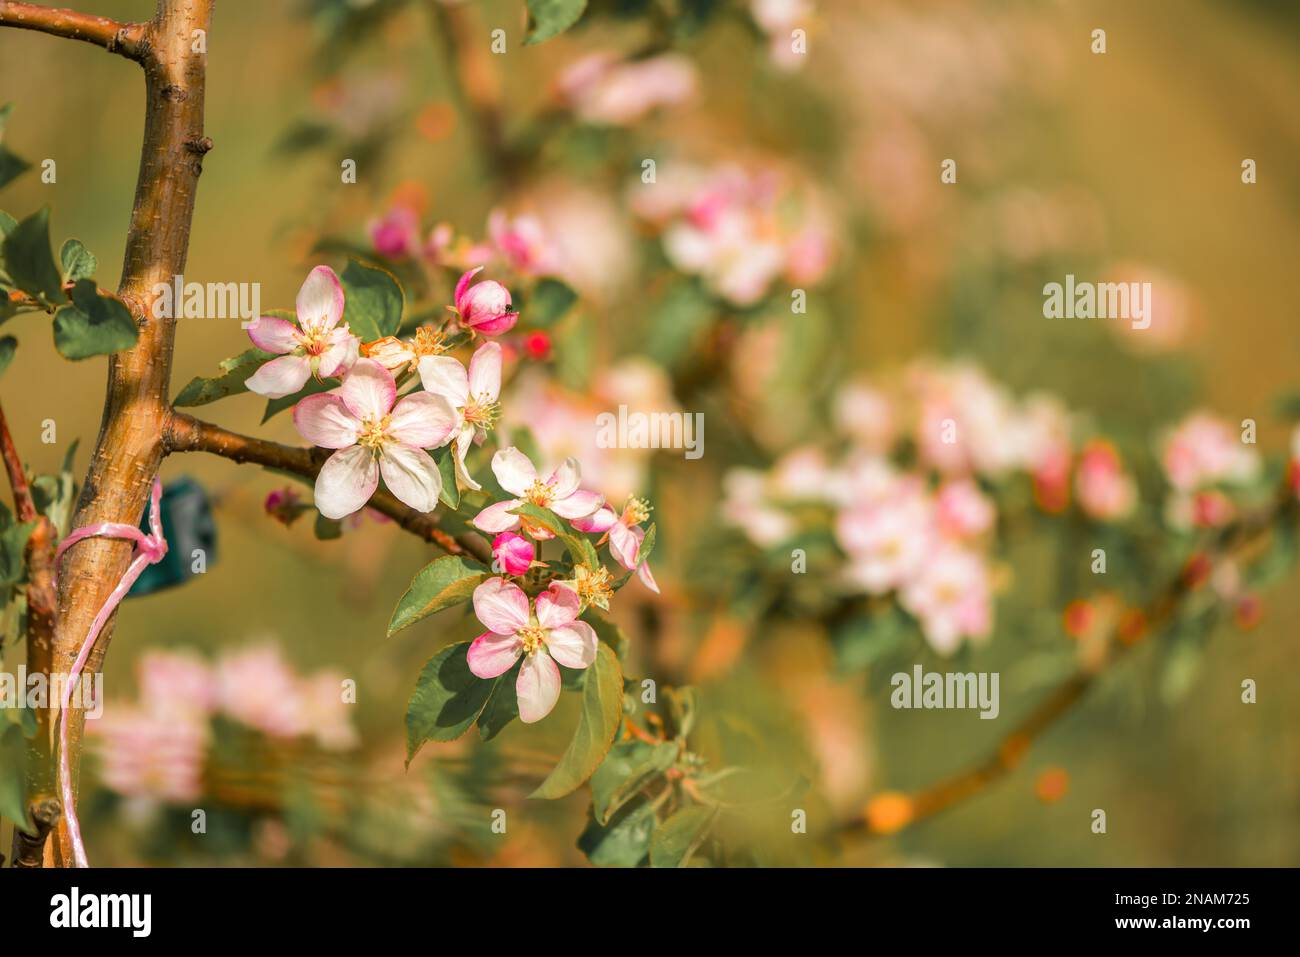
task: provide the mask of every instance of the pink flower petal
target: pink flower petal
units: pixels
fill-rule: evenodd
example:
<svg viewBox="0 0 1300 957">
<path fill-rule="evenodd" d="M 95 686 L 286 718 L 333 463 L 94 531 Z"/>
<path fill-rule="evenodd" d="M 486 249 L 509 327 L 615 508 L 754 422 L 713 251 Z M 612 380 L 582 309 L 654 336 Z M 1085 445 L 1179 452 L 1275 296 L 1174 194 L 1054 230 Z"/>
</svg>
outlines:
<svg viewBox="0 0 1300 957">
<path fill-rule="evenodd" d="M 247 330 L 251 340 L 259 349 L 276 354 L 287 354 L 298 346 L 298 327 L 293 323 L 283 319 L 267 316 L 260 316 Z"/>
<path fill-rule="evenodd" d="M 591 515 L 572 520 L 572 524 L 575 529 L 588 533 L 602 534 L 610 530 L 612 526 L 616 523 L 618 518 L 615 512 L 607 506 L 603 506 Z"/>
<path fill-rule="evenodd" d="M 354 365 L 358 357 L 360 340 L 356 336 L 345 335 L 340 337 L 319 356 L 318 372 L 321 377 L 326 378 L 343 375 Z"/>
<path fill-rule="evenodd" d="M 522 651 L 522 642 L 514 635 L 499 635 L 488 632 L 479 636 L 472 642 L 467 654 L 468 665 L 472 673 L 481 678 L 488 679 L 497 677 L 509 670 L 518 659 Z"/>
<path fill-rule="evenodd" d="M 537 471 L 527 456 L 513 446 L 499 451 L 494 455 L 492 462 L 492 470 L 501 486 L 513 495 L 522 496 L 537 479 Z"/>
<path fill-rule="evenodd" d="M 457 310 L 461 309 L 461 305 L 465 291 L 473 277 L 484 269 L 484 266 L 478 266 L 462 274 L 457 283 L 454 293 L 454 300 Z"/>
<path fill-rule="evenodd" d="M 469 389 L 467 373 L 463 365 L 451 356 L 427 356 L 420 359 L 418 365 L 419 375 L 424 389 L 428 392 L 445 396 L 457 408 L 463 407 L 469 401 Z"/>
<path fill-rule="evenodd" d="M 458 416 L 445 397 L 425 392 L 411 394 L 401 399 L 393 409 L 387 435 L 406 445 L 424 449 L 439 448 L 448 442 L 456 429 Z"/>
<path fill-rule="evenodd" d="M 518 499 L 508 499 L 486 507 L 477 514 L 473 520 L 474 526 L 485 533 L 494 534 L 518 528 L 519 524 L 519 516 L 510 513 L 512 509 L 518 508 L 523 503 Z"/>
<path fill-rule="evenodd" d="M 600 494 L 589 491 L 578 491 L 565 498 L 554 500 L 551 504 L 551 510 L 561 517 L 568 519 L 584 518 L 592 514 L 603 505 L 605 499 Z"/>
<path fill-rule="evenodd" d="M 647 562 L 642 562 L 638 569 L 638 577 L 647 588 L 656 594 L 660 594 L 660 589 L 652 574 L 651 570 Z"/>
<path fill-rule="evenodd" d="M 323 393 L 304 398 L 294 407 L 293 418 L 295 426 L 304 439 L 319 447 L 331 449 L 342 449 L 356 444 L 361 423 L 351 412 L 339 396 L 329 393 Z"/>
<path fill-rule="evenodd" d="M 337 325 L 344 313 L 344 292 L 338 277 L 330 267 L 321 265 L 314 268 L 302 285 L 296 299 L 296 311 L 299 323 L 305 329 L 310 327 L 320 331 L 327 331 Z"/>
<path fill-rule="evenodd" d="M 580 482 L 580 469 L 577 460 L 570 456 L 554 471 L 548 480 L 548 484 L 553 485 L 553 498 L 560 499 L 568 497 L 578 490 Z"/>
<path fill-rule="evenodd" d="M 458 484 L 462 489 L 481 490 L 482 486 L 472 478 L 466 466 L 465 460 L 475 435 L 475 427 L 468 425 L 462 427 L 455 440 L 455 470 Z"/>
<path fill-rule="evenodd" d="M 644 533 L 640 528 L 631 529 L 622 523 L 617 523 L 609 529 L 609 544 L 611 552 L 623 568 L 630 570 L 637 568 L 637 556 L 641 540 L 635 532 L 642 531 L 642 537 Z"/>
<path fill-rule="evenodd" d="M 360 359 L 352 366 L 337 392 L 354 415 L 363 421 L 372 421 L 380 419 L 392 409 L 396 396 L 395 380 L 390 372 L 379 363 L 371 359 Z"/>
<path fill-rule="evenodd" d="M 538 623 L 544 629 L 558 628 L 567 625 L 576 619 L 580 610 L 580 600 L 576 590 L 558 583 L 552 583 L 547 590 L 538 595 L 536 602 L 536 612 Z"/>
<path fill-rule="evenodd" d="M 297 392 L 304 386 L 311 374 L 310 360 L 304 356 L 287 355 L 265 362 L 251 377 L 245 381 L 246 388 L 250 391 L 269 398 L 280 398 Z"/>
<path fill-rule="evenodd" d="M 493 632 L 500 635 L 513 635 L 530 624 L 528 596 L 517 586 L 498 576 L 485 581 L 476 588 L 473 594 L 473 605 L 479 621 Z"/>
<path fill-rule="evenodd" d="M 361 509 L 374 493 L 378 484 L 379 468 L 370 450 L 362 446 L 356 445 L 335 452 L 325 463 L 318 475 L 315 485 L 315 504 L 321 514 L 330 519 L 341 519 Z"/>
<path fill-rule="evenodd" d="M 515 326 L 520 314 L 514 311 L 483 320 L 474 321 L 469 324 L 477 333 L 487 336 L 496 336 L 506 333 Z"/>
<path fill-rule="evenodd" d="M 548 651 L 555 660 L 566 667 L 583 670 L 594 662 L 597 652 L 598 639 L 593 629 L 588 623 L 576 620 L 564 626 L 550 630 L 545 639 Z"/>
<path fill-rule="evenodd" d="M 499 343 L 489 342 L 478 348 L 471 358 L 468 375 L 468 389 L 470 396 L 477 398 L 481 396 L 493 401 L 498 398 L 501 386 L 502 364 L 502 350 Z"/>
<path fill-rule="evenodd" d="M 561 676 L 558 668 L 544 649 L 540 649 L 525 658 L 516 682 L 520 718 L 523 723 L 535 723 L 550 713 L 559 697 L 561 685 Z"/>
<path fill-rule="evenodd" d="M 428 453 L 420 449 L 398 444 L 391 444 L 384 447 L 379 460 L 379 467 L 385 484 L 391 493 L 409 507 L 420 512 L 431 512 L 436 508 L 442 488 L 441 476 L 436 464 Z"/>
</svg>

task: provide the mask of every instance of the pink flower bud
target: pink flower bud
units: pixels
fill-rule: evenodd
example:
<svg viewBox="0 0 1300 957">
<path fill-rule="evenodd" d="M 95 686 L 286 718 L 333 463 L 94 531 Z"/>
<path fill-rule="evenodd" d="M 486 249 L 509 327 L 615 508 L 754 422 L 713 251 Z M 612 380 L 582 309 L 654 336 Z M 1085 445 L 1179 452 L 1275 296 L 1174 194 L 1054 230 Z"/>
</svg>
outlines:
<svg viewBox="0 0 1300 957">
<path fill-rule="evenodd" d="M 387 212 L 383 218 L 373 222 L 369 226 L 370 239 L 376 252 L 385 257 L 396 260 L 408 258 L 415 252 L 419 243 L 418 231 L 419 227 L 418 216 L 413 210 L 403 206 L 396 206 Z"/>
<path fill-rule="evenodd" d="M 524 537 L 513 532 L 503 532 L 494 538 L 492 548 L 496 567 L 506 574 L 512 576 L 521 576 L 527 572 L 533 561 L 535 554 L 534 545 Z"/>
<path fill-rule="evenodd" d="M 470 287 L 468 282 L 484 267 L 480 266 L 463 274 L 457 284 L 455 292 L 455 307 L 460 315 L 462 323 L 470 329 L 487 336 L 496 336 L 508 331 L 514 326 L 519 314 L 511 311 L 511 297 L 509 291 L 501 284 L 492 280 L 487 280 Z"/>
</svg>

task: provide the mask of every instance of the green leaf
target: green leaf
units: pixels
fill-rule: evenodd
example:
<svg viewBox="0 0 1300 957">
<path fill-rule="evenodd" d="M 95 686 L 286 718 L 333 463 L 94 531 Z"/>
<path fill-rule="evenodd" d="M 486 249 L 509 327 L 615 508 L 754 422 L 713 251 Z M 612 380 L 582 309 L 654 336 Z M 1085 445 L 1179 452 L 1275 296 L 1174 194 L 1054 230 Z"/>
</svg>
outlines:
<svg viewBox="0 0 1300 957">
<path fill-rule="evenodd" d="M 641 801 L 630 804 L 603 826 L 593 818 L 589 819 L 587 826 L 578 839 L 577 845 L 593 865 L 612 867 L 635 867 L 644 860 L 649 850 L 656 825 L 656 810 L 649 802 Z"/>
<path fill-rule="evenodd" d="M 275 358 L 273 354 L 254 347 L 238 355 L 221 361 L 218 366 L 221 374 L 212 378 L 197 377 L 191 380 L 176 397 L 173 404 L 179 407 L 190 407 L 207 404 L 229 396 L 246 392 L 246 382 L 266 361 Z"/>
<path fill-rule="evenodd" d="M 72 291 L 72 304 L 60 308 L 56 313 L 53 328 L 56 348 L 66 359 L 77 360 L 118 352 L 133 347 L 138 337 L 138 329 L 126 305 L 115 297 L 100 295 L 93 281 L 82 279 L 75 284 Z"/>
<path fill-rule="evenodd" d="M 525 305 L 525 318 L 528 325 L 545 328 L 553 325 L 563 317 L 578 299 L 578 295 L 572 288 L 562 281 L 554 278 L 543 278 L 537 284 Z"/>
<path fill-rule="evenodd" d="M 7 149 L 3 144 L 3 135 L 9 114 L 12 110 L 12 104 L 6 104 L 0 107 L 0 188 L 2 188 L 23 172 L 30 168 L 30 164 Z"/>
<path fill-rule="evenodd" d="M 60 260 L 62 264 L 63 282 L 69 282 L 74 283 L 82 279 L 89 279 L 95 275 L 98 265 L 97 257 L 88 251 L 82 242 L 74 238 L 66 240 L 60 250 Z"/>
<path fill-rule="evenodd" d="M 622 722 L 623 680 L 622 669 L 614 652 L 601 642 L 584 686 L 582 708 L 574 736 L 556 767 L 547 778 L 529 797 L 555 799 L 571 793 L 588 780 L 606 756 Z"/>
<path fill-rule="evenodd" d="M 339 520 L 326 518 L 323 514 L 317 513 L 313 528 L 314 535 L 318 540 L 325 541 L 336 540 L 342 537 L 342 526 Z"/>
<path fill-rule="evenodd" d="M 672 742 L 653 744 L 638 740 L 617 742 L 591 777 L 591 790 L 595 820 L 602 825 L 608 824 L 611 817 L 675 762 L 679 752 L 679 746 Z"/>
<path fill-rule="evenodd" d="M 353 334 L 368 342 L 395 334 L 400 326 L 404 305 L 404 294 L 395 277 L 384 269 L 364 264 L 353 258 L 340 277 L 345 293 L 345 319 Z"/>
<path fill-rule="evenodd" d="M 11 525 L 0 531 L 0 586 L 12 586 L 23 581 L 26 574 L 26 567 L 24 553 L 27 542 L 37 523 L 33 520 L 19 524 Z"/>
<path fill-rule="evenodd" d="M 441 502 L 449 508 L 456 511 L 459 507 L 460 493 L 455 477 L 454 443 L 433 454 L 436 463 L 438 467 L 442 482 L 442 490 L 439 497 Z"/>
<path fill-rule="evenodd" d="M 28 815 L 25 780 L 26 748 L 22 730 L 19 724 L 8 724 L 0 727 L 0 817 L 16 822 L 25 832 L 34 833 L 33 825 Z"/>
<path fill-rule="evenodd" d="M 614 651 L 620 662 L 625 661 L 630 644 L 626 636 L 618 625 L 602 617 L 593 609 L 589 608 L 580 617 L 592 626 L 599 640 L 607 645 Z"/>
<path fill-rule="evenodd" d="M 469 669 L 467 658 L 470 642 L 463 642 L 447 647 L 431 658 L 423 668 L 409 702 L 406 718 L 407 734 L 407 766 L 426 741 L 450 741 L 459 737 L 472 725 L 483 709 L 493 688 L 493 682 L 476 677 Z"/>
<path fill-rule="evenodd" d="M 695 688 L 688 686 L 674 689 L 670 688 L 663 689 L 675 734 L 684 737 L 689 736 L 694 729 L 699 707 L 699 694 Z"/>
<path fill-rule="evenodd" d="M 0 248 L 8 275 L 20 290 L 51 305 L 55 305 L 67 301 L 62 289 L 61 274 L 51 252 L 49 233 L 49 208 L 45 207 L 15 225 L 6 235 Z"/>
<path fill-rule="evenodd" d="M 17 341 L 15 337 L 11 336 L 6 336 L 0 339 L 0 374 L 2 374 L 12 360 L 16 351 Z"/>
<path fill-rule="evenodd" d="M 407 590 L 399 600 L 390 619 L 387 632 L 389 636 L 430 615 L 471 598 L 474 589 L 491 575 L 491 571 L 478 562 L 455 555 L 436 558 L 417 573 Z"/>
<path fill-rule="evenodd" d="M 519 716 L 516 681 L 523 662 L 522 657 L 512 668 L 495 680 L 491 696 L 477 722 L 481 738 L 485 741 L 490 740 L 502 731 L 508 724 Z"/>
<path fill-rule="evenodd" d="M 574 562 L 585 564 L 593 570 L 600 567 L 599 559 L 594 547 L 588 538 L 573 531 L 570 525 L 550 510 L 531 503 L 524 503 L 510 512 L 524 517 L 548 530 L 562 541 Z"/>
<path fill-rule="evenodd" d="M 36 476 L 30 484 L 36 509 L 53 523 L 60 537 L 67 536 L 76 499 L 76 480 L 73 467 L 79 442 L 74 438 L 65 454 L 61 469 L 57 475 L 44 474 Z"/>
<path fill-rule="evenodd" d="M 655 832 L 650 848 L 651 866 L 658 868 L 672 868 L 686 866 L 691 856 L 705 840 L 718 812 L 713 808 L 701 806 L 692 806 L 679 811 L 663 822 Z"/>
<path fill-rule="evenodd" d="M 526 45 L 541 43 L 570 29 L 581 17 L 587 6 L 587 0 L 526 0 L 529 13 L 529 29 L 524 41 Z"/>
</svg>

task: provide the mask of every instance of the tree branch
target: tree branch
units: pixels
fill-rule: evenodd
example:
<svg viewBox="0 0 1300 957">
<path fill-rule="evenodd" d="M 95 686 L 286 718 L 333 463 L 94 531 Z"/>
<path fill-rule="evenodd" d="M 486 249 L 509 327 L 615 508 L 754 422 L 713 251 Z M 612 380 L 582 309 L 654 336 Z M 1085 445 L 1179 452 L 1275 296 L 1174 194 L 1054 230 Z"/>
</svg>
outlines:
<svg viewBox="0 0 1300 957">
<path fill-rule="evenodd" d="M 220 456 L 236 462 L 248 462 L 314 479 L 328 455 L 324 450 L 294 447 L 239 434 L 180 412 L 173 411 L 165 427 L 163 441 L 167 453 L 200 451 Z M 467 535 L 456 538 L 441 529 L 431 513 L 423 513 L 410 508 L 385 491 L 379 491 L 371 500 L 368 506 L 391 518 L 404 529 L 452 554 L 468 554 L 486 563 L 491 563 L 491 554 L 484 541 L 474 536 Z"/>
<path fill-rule="evenodd" d="M 27 618 L 27 673 L 51 675 L 56 640 L 57 602 L 54 574 L 54 561 L 58 535 L 51 521 L 37 512 L 28 480 L 2 408 L 0 408 L 0 449 L 13 493 L 16 514 L 20 522 L 37 522 L 25 546 Z M 35 709 L 36 730 L 26 753 L 26 788 L 31 812 L 38 829 L 36 836 L 28 836 L 15 827 L 14 844 L 14 866 L 39 866 L 46 837 L 59 809 L 55 788 L 51 750 L 53 711 L 49 706 Z"/>
<path fill-rule="evenodd" d="M 1209 550 L 1209 565 L 1193 571 L 1185 569 L 1142 610 L 1143 628 L 1139 635 L 1111 634 L 1112 654 L 1100 667 L 1081 671 L 1066 679 L 999 743 L 993 754 L 977 765 L 929 787 L 908 795 L 895 793 L 879 794 L 868 806 L 864 813 L 841 826 L 841 833 L 864 833 L 875 836 L 894 833 L 939 813 L 979 793 L 1018 767 L 1033 743 L 1084 698 L 1102 674 L 1125 656 L 1143 635 L 1156 633 L 1170 623 L 1185 597 L 1208 578 L 1216 563 L 1232 558 L 1259 542 L 1278 521 L 1294 521 L 1298 508 L 1295 491 L 1284 481 L 1273 506 L 1256 516 L 1238 521 L 1222 530 Z"/>
<path fill-rule="evenodd" d="M 40 32 L 59 37 L 84 41 L 137 61 L 141 60 L 144 54 L 145 24 L 120 22 L 112 19 L 61 8 L 53 8 L 29 3 L 0 0 L 0 25 Z"/>
<path fill-rule="evenodd" d="M 142 27 L 137 49 L 146 76 L 145 124 L 139 171 L 118 295 L 130 309 L 141 331 L 133 348 L 109 357 L 107 391 L 101 425 L 74 520 L 75 527 L 107 522 L 135 524 L 140 520 L 164 452 L 160 436 L 170 410 L 168 400 L 174 337 L 174 319 L 154 314 L 155 289 L 173 282 L 184 271 L 202 156 L 211 145 L 203 133 L 207 47 L 194 41 L 210 28 L 213 0 L 158 0 L 155 17 Z M 132 542 L 92 536 L 78 542 L 65 552 L 59 576 L 59 628 L 53 664 L 57 670 L 68 674 L 93 621 L 126 571 L 133 549 Z M 68 715 L 69 753 L 75 782 L 85 714 L 80 708 Z M 60 822 L 57 839 L 46 846 L 46 864 L 68 864 L 72 857 L 65 826 Z M 113 620 L 109 620 L 85 664 L 86 674 L 99 673 L 112 634 Z"/>
</svg>

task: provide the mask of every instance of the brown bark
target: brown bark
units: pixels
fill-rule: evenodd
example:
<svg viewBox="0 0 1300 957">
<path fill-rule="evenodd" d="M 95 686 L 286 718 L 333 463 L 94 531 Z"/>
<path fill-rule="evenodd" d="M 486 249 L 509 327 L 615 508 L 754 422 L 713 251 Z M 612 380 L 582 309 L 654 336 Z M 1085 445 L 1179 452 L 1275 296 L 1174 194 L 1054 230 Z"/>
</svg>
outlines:
<svg viewBox="0 0 1300 957">
<path fill-rule="evenodd" d="M 137 320 L 141 332 L 134 348 L 110 357 L 104 414 L 73 525 L 77 527 L 103 522 L 138 523 L 163 454 L 161 437 L 166 420 L 175 320 L 152 315 L 154 285 L 171 283 L 184 270 L 197 185 L 203 155 L 212 145 L 203 135 L 206 54 L 194 52 L 196 30 L 209 30 L 213 0 L 159 0 L 154 19 L 140 28 L 139 57 L 145 72 L 146 117 L 142 154 L 119 294 Z M 54 668 L 68 673 L 95 616 L 125 572 L 134 547 L 127 541 L 92 537 L 72 546 L 64 556 L 59 577 L 59 633 L 54 654 Z M 46 852 L 46 863 L 64 865 L 72 860 L 63 822 Z M 99 672 L 114 626 L 110 619 L 87 662 L 86 673 Z M 69 716 L 69 748 L 75 776 L 84 716 L 78 711 Z"/>
<path fill-rule="evenodd" d="M 60 37 L 88 42 L 133 59 L 140 59 L 146 24 L 124 23 L 107 18 L 60 8 L 52 8 L 29 3 L 0 0 L 0 25 L 41 32 Z"/>
<path fill-rule="evenodd" d="M 164 442 L 167 453 L 200 451 L 221 456 L 236 462 L 249 462 L 289 472 L 307 478 L 314 478 L 329 453 L 323 450 L 289 446 L 232 432 L 216 425 L 173 410 L 165 428 Z M 367 505 L 391 518 L 404 529 L 452 554 L 468 554 L 486 563 L 491 563 L 490 551 L 481 539 L 471 536 L 453 537 L 441 529 L 431 513 L 423 513 L 410 508 L 385 491 L 378 491 Z"/>
</svg>

